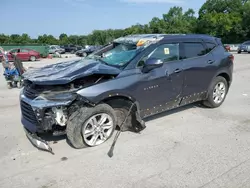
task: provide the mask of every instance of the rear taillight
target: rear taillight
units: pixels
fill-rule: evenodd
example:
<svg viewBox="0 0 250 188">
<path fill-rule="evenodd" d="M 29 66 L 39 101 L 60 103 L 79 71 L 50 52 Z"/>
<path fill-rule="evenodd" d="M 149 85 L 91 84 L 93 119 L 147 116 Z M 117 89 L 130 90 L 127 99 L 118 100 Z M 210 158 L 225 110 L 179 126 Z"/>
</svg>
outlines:
<svg viewBox="0 0 250 188">
<path fill-rule="evenodd" d="M 234 55 L 232 53 L 230 56 L 229 54 L 229 59 L 233 61 L 231 62 L 234 62 Z"/>
</svg>

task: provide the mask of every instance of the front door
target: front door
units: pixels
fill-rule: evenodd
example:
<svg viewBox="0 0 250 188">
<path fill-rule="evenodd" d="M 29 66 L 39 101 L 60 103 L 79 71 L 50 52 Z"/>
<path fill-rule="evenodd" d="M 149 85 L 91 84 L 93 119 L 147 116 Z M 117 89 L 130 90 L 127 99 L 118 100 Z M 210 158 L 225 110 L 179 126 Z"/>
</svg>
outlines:
<svg viewBox="0 0 250 188">
<path fill-rule="evenodd" d="M 166 110 L 173 107 L 180 101 L 179 96 L 181 95 L 183 83 L 183 76 L 182 67 L 183 65 L 179 55 L 179 43 L 164 43 L 155 47 L 149 54 L 145 55 L 142 59 L 137 65 L 142 68 L 145 61 L 150 58 L 155 58 L 160 59 L 164 62 L 163 66 L 150 71 L 149 73 L 141 73 L 142 80 L 138 83 L 136 88 L 137 92 L 135 92 L 137 96 L 136 97 L 140 105 L 142 116 L 146 116 Z"/>
</svg>

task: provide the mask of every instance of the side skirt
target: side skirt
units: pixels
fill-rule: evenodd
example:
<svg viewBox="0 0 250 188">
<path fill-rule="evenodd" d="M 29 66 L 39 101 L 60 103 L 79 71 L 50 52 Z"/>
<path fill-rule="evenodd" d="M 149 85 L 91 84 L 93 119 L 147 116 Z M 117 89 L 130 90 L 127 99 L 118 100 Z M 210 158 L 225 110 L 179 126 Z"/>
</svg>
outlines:
<svg viewBox="0 0 250 188">
<path fill-rule="evenodd" d="M 194 93 L 194 94 L 182 97 L 180 97 L 176 99 L 166 103 L 161 104 L 157 106 L 153 106 L 152 108 L 144 109 L 140 110 L 140 114 L 143 119 L 157 114 L 171 110 L 179 107 L 194 103 L 200 101 L 205 100 L 207 97 L 207 91 L 205 91 L 198 93 Z"/>
</svg>

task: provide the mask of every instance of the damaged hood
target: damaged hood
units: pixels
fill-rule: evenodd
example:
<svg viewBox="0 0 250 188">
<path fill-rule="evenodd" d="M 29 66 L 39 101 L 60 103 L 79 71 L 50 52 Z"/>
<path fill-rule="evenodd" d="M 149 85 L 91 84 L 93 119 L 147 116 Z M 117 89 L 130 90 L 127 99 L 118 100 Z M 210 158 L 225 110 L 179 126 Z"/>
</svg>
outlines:
<svg viewBox="0 0 250 188">
<path fill-rule="evenodd" d="M 28 71 L 23 74 L 24 79 L 33 82 L 34 84 L 41 85 L 54 85 L 65 84 L 69 83 L 74 80 L 95 74 L 117 75 L 121 72 L 121 70 L 115 67 L 109 66 L 98 61 L 90 59 L 81 59 L 83 60 L 78 60 L 63 62 L 46 66 L 41 68 L 28 70 Z"/>
</svg>

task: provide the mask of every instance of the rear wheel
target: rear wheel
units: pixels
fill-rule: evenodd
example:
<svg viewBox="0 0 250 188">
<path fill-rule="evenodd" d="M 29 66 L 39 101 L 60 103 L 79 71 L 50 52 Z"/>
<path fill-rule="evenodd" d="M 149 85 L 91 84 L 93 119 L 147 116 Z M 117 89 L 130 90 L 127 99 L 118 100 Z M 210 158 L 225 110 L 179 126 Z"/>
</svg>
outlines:
<svg viewBox="0 0 250 188">
<path fill-rule="evenodd" d="M 36 57 L 34 56 L 30 56 L 30 61 L 36 61 Z"/>
<path fill-rule="evenodd" d="M 67 136 L 69 141 L 73 147 L 78 149 L 86 147 L 93 147 L 102 144 L 108 140 L 112 135 L 115 129 L 116 123 L 116 119 L 115 112 L 112 107 L 106 104 L 101 104 L 94 107 L 83 107 L 78 110 L 71 115 L 67 124 Z"/>
<path fill-rule="evenodd" d="M 7 82 L 7 87 L 8 89 L 12 89 L 12 87 L 13 87 L 11 82 Z"/>
<path fill-rule="evenodd" d="M 207 100 L 203 102 L 204 105 L 211 108 L 217 108 L 217 107 L 221 106 L 225 99 L 228 91 L 228 84 L 225 78 L 224 77 L 218 76 L 213 81 L 208 91 L 208 96 Z"/>
</svg>

